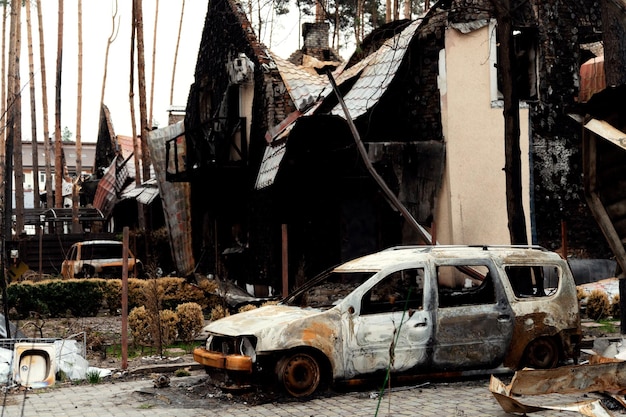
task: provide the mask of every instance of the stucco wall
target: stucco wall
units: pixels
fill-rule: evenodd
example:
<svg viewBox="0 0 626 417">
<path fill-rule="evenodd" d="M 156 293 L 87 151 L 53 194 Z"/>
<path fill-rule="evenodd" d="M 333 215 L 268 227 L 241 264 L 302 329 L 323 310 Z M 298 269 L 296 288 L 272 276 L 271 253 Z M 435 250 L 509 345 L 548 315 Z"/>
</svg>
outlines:
<svg viewBox="0 0 626 417">
<path fill-rule="evenodd" d="M 490 54 L 494 52 L 489 36 L 496 36 L 486 27 L 464 34 L 450 27 L 446 31 L 446 48 L 440 55 L 440 77 L 439 82 L 444 136 L 446 145 L 446 161 L 443 186 L 437 202 L 436 217 L 436 237 L 440 244 L 510 244 L 506 204 L 504 137 L 504 120 L 501 108 L 491 107 L 491 87 Z M 529 238 L 530 232 L 528 144 L 528 110 L 520 109 L 523 192 L 523 201 Z"/>
</svg>

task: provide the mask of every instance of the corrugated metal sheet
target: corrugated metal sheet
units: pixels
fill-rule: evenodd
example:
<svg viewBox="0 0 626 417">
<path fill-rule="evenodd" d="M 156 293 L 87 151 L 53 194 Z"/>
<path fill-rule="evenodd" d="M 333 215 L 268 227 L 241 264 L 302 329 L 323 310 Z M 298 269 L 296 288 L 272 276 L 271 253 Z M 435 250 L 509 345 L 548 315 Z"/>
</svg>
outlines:
<svg viewBox="0 0 626 417">
<path fill-rule="evenodd" d="M 166 224 L 170 237 L 172 253 L 178 272 L 181 276 L 186 276 L 192 273 L 195 267 L 191 238 L 191 219 L 190 196 L 190 183 L 175 183 L 166 181 L 166 168 L 165 164 L 166 158 L 166 141 L 184 135 L 184 125 L 182 121 L 164 128 L 154 130 L 149 133 L 148 139 L 149 151 L 153 161 L 164 161 L 154 165 L 156 180 L 162 201 Z"/>
<path fill-rule="evenodd" d="M 104 175 L 98 184 L 94 199 L 93 206 L 101 211 L 104 216 L 108 218 L 112 211 L 115 204 L 118 200 L 118 196 L 129 177 L 126 161 L 118 155 L 107 169 Z"/>
<path fill-rule="evenodd" d="M 129 184 L 120 194 L 120 199 L 135 199 L 139 202 L 146 205 L 150 205 L 159 194 L 159 190 L 157 184 L 156 179 L 151 179 L 138 186 L 134 183 Z"/>
</svg>

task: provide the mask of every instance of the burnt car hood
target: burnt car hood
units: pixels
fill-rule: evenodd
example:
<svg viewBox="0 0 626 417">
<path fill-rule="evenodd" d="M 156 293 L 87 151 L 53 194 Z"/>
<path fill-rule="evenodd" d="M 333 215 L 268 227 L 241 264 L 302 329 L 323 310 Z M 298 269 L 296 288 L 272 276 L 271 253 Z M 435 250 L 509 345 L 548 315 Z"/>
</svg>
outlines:
<svg viewBox="0 0 626 417">
<path fill-rule="evenodd" d="M 308 308 L 292 307 L 284 305 L 270 305 L 266 306 L 225 317 L 217 320 L 205 327 L 205 332 L 228 336 L 251 335 L 259 336 L 274 331 L 280 331 L 288 327 L 292 324 L 320 314 L 323 311 L 319 309 Z"/>
</svg>

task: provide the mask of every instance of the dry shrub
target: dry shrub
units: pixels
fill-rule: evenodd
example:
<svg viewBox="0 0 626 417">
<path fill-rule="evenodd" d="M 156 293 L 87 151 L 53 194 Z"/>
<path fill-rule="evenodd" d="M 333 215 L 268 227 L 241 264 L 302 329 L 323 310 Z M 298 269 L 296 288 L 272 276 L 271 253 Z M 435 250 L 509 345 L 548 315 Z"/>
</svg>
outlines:
<svg viewBox="0 0 626 417">
<path fill-rule="evenodd" d="M 258 307 L 252 304 L 247 304 L 242 306 L 238 309 L 238 313 L 239 313 L 252 310 L 259 308 Z"/>
<path fill-rule="evenodd" d="M 586 311 L 587 317 L 593 320 L 598 320 L 603 319 L 608 317 L 610 313 L 610 303 L 607 295 L 605 292 L 598 290 L 594 290 L 589 294 L 586 306 Z"/>
<path fill-rule="evenodd" d="M 196 303 L 184 303 L 178 305 L 176 308 L 176 313 L 178 317 L 178 338 L 187 343 L 191 343 L 200 332 L 204 326 L 204 318 L 202 309 L 200 305 Z"/>
<path fill-rule="evenodd" d="M 159 312 L 161 339 L 160 337 L 161 346 L 159 350 L 160 354 L 162 354 L 163 346 L 169 345 L 173 343 L 176 339 L 177 335 L 178 321 L 178 317 L 176 313 L 171 310 L 167 309 Z"/>
<path fill-rule="evenodd" d="M 613 296 L 611 300 L 611 307 L 610 312 L 611 310 L 611 316 L 615 319 L 619 319 L 621 318 L 620 299 L 620 295 L 618 294 L 613 295 Z"/>
<path fill-rule="evenodd" d="M 102 285 L 103 295 L 104 301 L 111 315 L 115 315 L 121 307 L 122 301 L 121 302 L 122 294 L 122 284 L 121 280 L 113 279 L 106 280 L 102 280 Z"/>
<path fill-rule="evenodd" d="M 151 331 L 152 323 L 152 317 L 143 305 L 139 307 L 136 307 L 131 310 L 128 316 L 128 323 L 133 341 L 134 345 L 147 346 L 152 346 L 154 342 Z"/>
<path fill-rule="evenodd" d="M 214 321 L 225 317 L 230 315 L 229 311 L 224 306 L 220 305 L 216 305 L 211 311 L 210 319 Z"/>
</svg>

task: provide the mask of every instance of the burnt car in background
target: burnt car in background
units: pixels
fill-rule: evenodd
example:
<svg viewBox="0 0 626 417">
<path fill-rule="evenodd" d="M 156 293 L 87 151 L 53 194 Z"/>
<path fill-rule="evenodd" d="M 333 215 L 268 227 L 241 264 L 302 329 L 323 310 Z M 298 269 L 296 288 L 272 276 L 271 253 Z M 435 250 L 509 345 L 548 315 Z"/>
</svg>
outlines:
<svg viewBox="0 0 626 417">
<path fill-rule="evenodd" d="M 66 279 L 75 278 L 90 278 L 94 277 L 105 278 L 121 278 L 123 265 L 123 242 L 112 240 L 88 240 L 90 241 L 77 242 L 71 246 L 61 267 L 61 276 Z M 128 255 L 128 277 L 138 277 L 142 275 L 143 269 L 143 265 L 141 261 L 135 257 L 129 248 Z"/>
<path fill-rule="evenodd" d="M 205 346 L 194 349 L 194 360 L 203 365 L 212 378 L 232 387 L 275 380 L 292 397 L 306 397 L 330 383 L 372 376 L 415 376 L 438 374 L 463 375 L 478 371 L 515 370 L 523 367 L 550 368 L 566 361 L 576 362 L 580 352 L 581 332 L 580 315 L 575 283 L 567 262 L 557 254 L 535 246 L 416 246 L 393 248 L 344 263 L 311 280 L 275 305 L 240 313 L 214 321 L 205 328 L 208 338 Z"/>
</svg>

